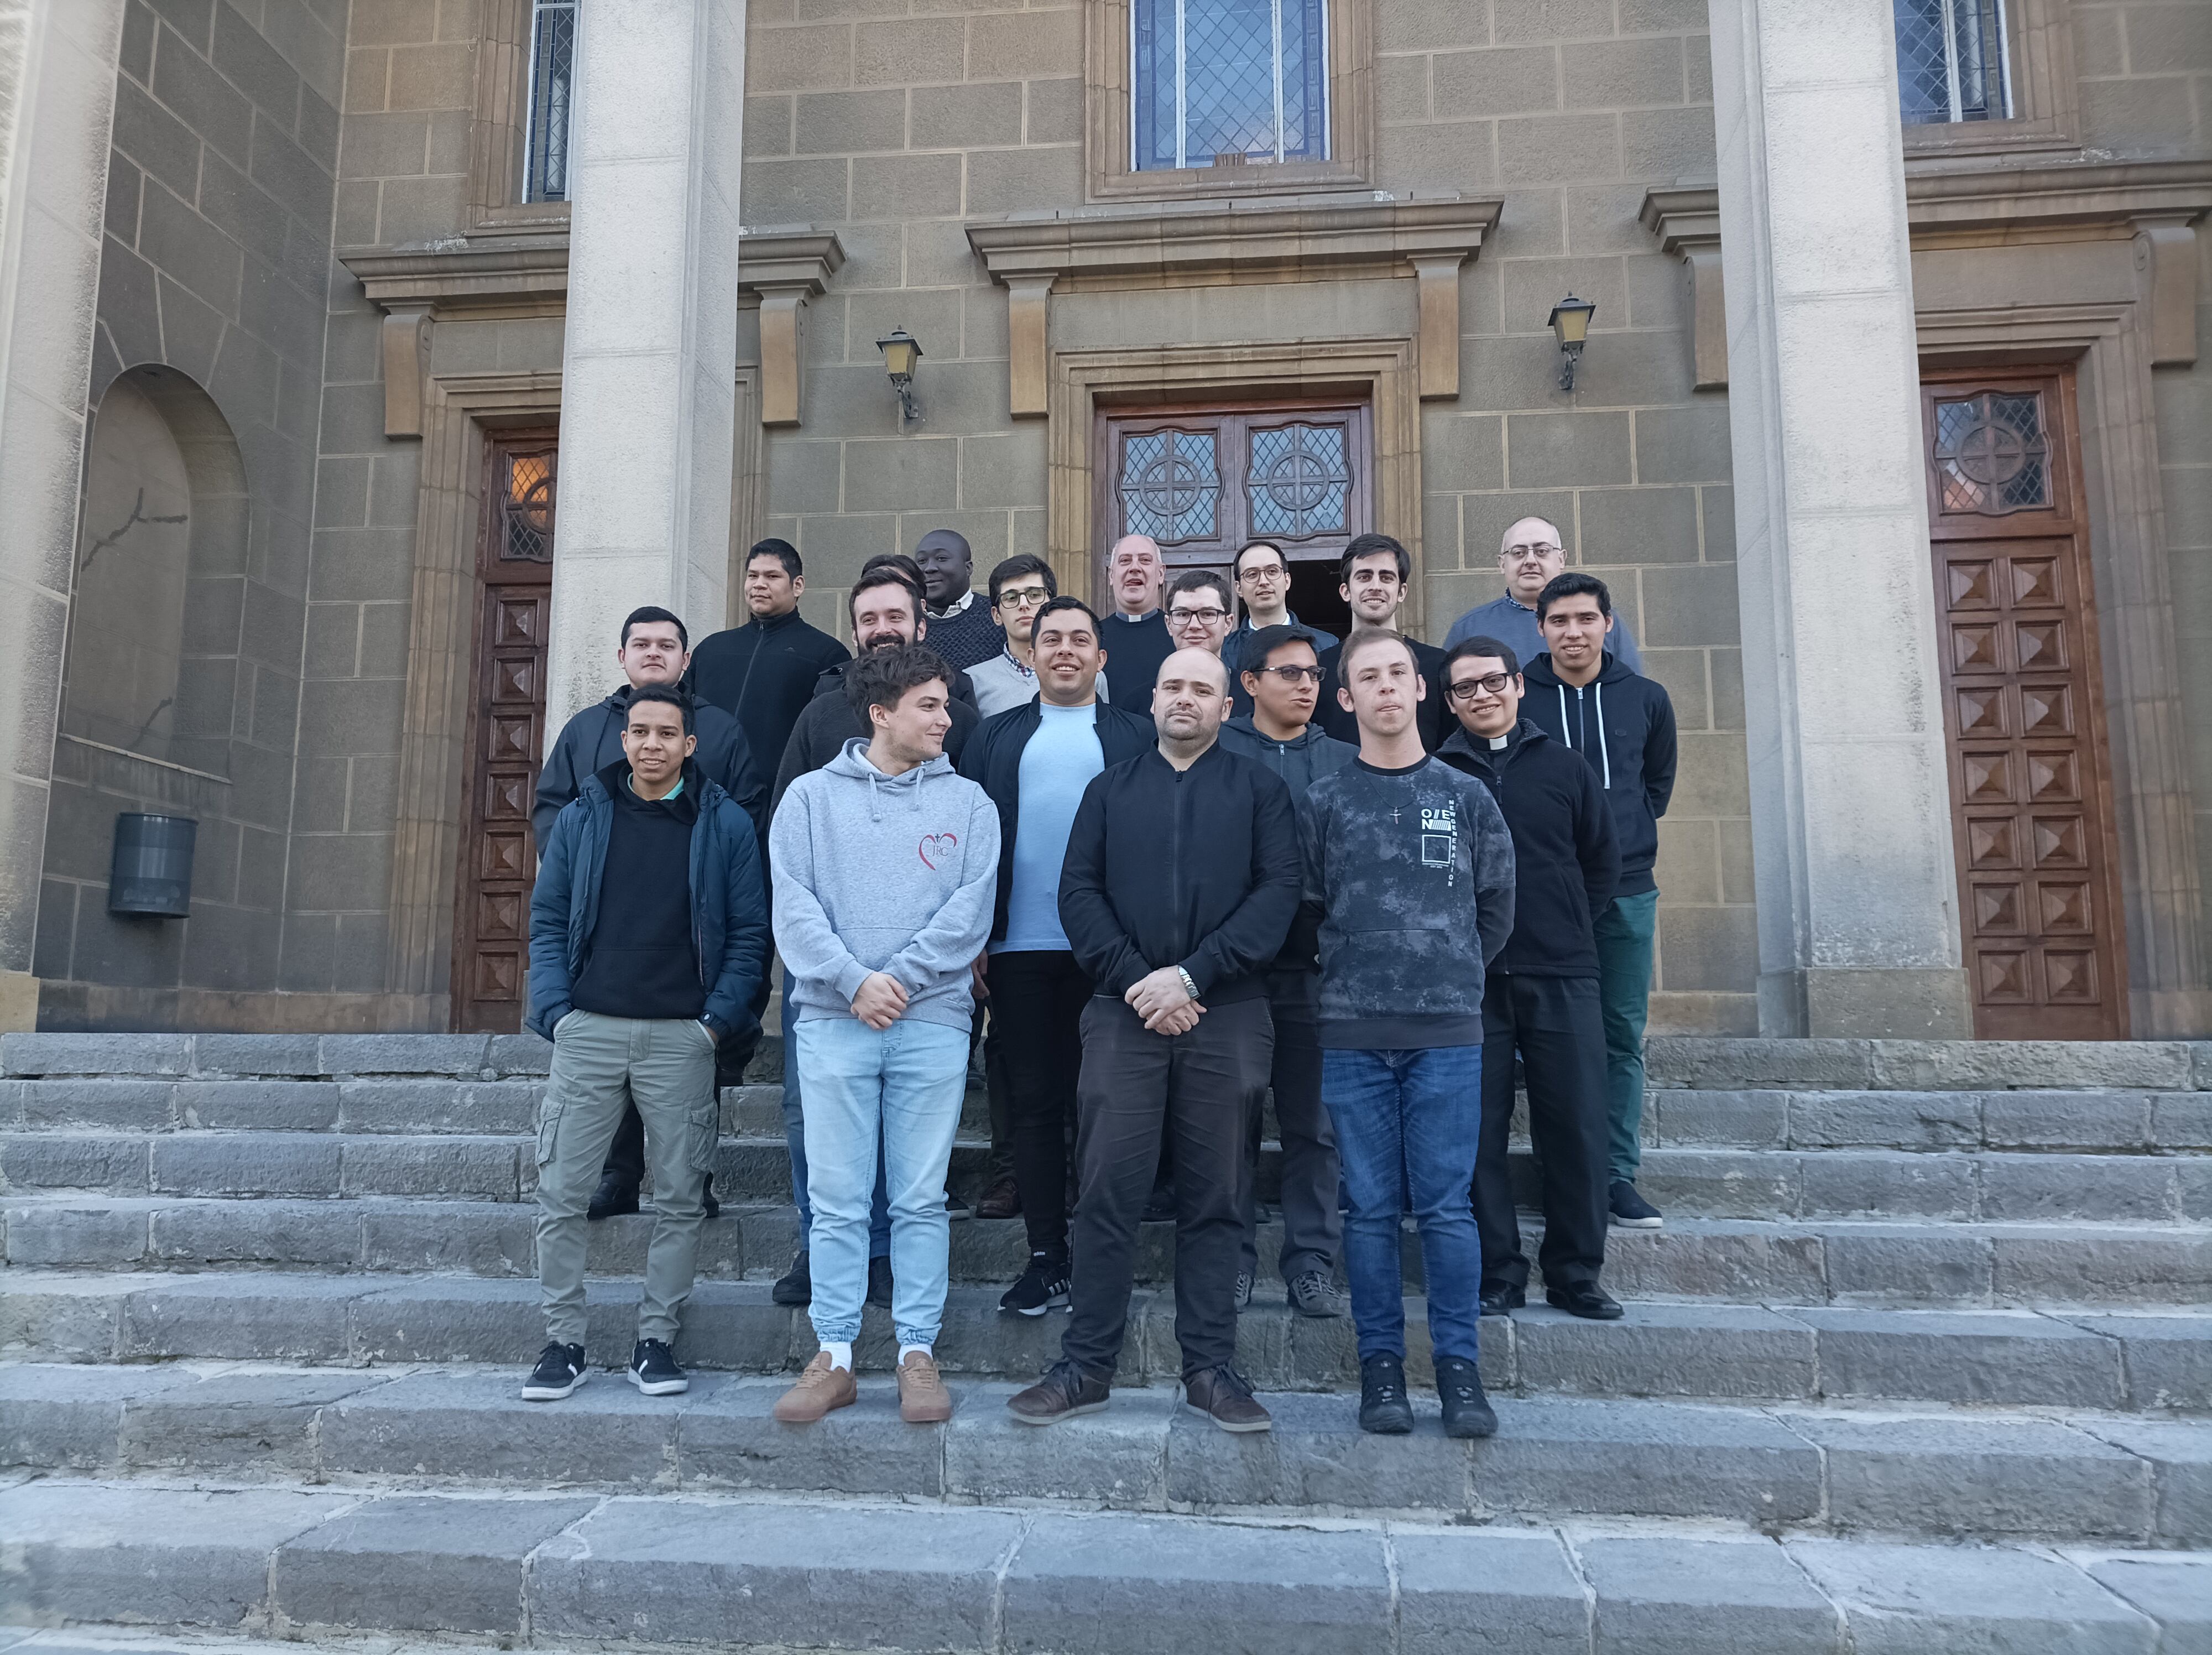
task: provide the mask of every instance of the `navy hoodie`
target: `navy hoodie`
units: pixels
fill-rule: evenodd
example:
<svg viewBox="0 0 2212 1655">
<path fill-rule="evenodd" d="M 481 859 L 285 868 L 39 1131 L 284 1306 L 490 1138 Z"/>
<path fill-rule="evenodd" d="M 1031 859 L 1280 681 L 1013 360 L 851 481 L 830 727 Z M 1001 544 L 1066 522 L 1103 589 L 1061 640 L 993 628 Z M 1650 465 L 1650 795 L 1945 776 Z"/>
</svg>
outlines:
<svg viewBox="0 0 2212 1655">
<path fill-rule="evenodd" d="M 1524 717 L 1500 744 L 1458 730 L 1437 751 L 1436 758 L 1483 782 L 1499 806 L 1513 840 L 1516 872 L 1514 928 L 1493 968 L 1505 974 L 1595 978 L 1600 975 L 1593 923 L 1611 902 L 1619 879 L 1620 858 L 1615 829 L 1597 776 L 1585 762 Z"/>
<path fill-rule="evenodd" d="M 1616 896 L 1636 895 L 1656 889 L 1653 871 L 1658 844 L 1656 821 L 1666 812 L 1674 781 L 1677 758 L 1676 727 L 1670 697 L 1656 680 L 1632 672 L 1607 652 L 1597 679 L 1580 689 L 1565 685 L 1557 677 L 1548 652 L 1526 664 L 1522 716 L 1579 753 L 1596 773 L 1610 804 L 1620 848 L 1621 872 Z"/>
</svg>

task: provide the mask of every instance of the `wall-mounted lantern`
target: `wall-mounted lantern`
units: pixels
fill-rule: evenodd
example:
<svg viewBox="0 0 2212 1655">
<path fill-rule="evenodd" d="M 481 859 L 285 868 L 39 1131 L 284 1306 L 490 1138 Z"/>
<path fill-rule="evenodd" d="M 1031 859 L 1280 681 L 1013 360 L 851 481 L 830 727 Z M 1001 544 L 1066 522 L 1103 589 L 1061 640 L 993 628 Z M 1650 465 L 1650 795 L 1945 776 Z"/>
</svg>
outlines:
<svg viewBox="0 0 2212 1655">
<path fill-rule="evenodd" d="M 196 818 L 137 812 L 118 812 L 115 821 L 108 904 L 110 912 L 122 915 L 187 918 L 197 827 Z"/>
<path fill-rule="evenodd" d="M 916 366 L 923 353 L 917 341 L 901 326 L 876 342 L 884 356 L 886 371 L 900 402 L 902 423 L 920 418 L 921 411 L 911 386 Z"/>
<path fill-rule="evenodd" d="M 1587 340 L 1590 320 L 1596 307 L 1592 302 L 1577 298 L 1571 291 L 1565 298 L 1554 306 L 1548 319 L 1562 356 L 1559 386 L 1564 391 L 1573 391 L 1578 362 Z"/>
</svg>

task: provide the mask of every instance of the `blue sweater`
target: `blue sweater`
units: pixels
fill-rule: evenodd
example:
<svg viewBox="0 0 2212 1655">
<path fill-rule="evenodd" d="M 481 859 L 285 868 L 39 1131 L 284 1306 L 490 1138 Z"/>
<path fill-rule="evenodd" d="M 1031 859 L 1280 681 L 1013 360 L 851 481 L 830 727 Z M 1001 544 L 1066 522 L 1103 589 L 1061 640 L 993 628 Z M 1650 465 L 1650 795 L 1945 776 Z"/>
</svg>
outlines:
<svg viewBox="0 0 2212 1655">
<path fill-rule="evenodd" d="M 1452 624 L 1443 643 L 1447 651 L 1468 637 L 1489 636 L 1515 650 L 1522 668 L 1549 649 L 1538 628 L 1534 610 L 1522 605 L 1509 593 L 1470 610 Z M 1618 615 L 1607 642 L 1607 652 L 1631 672 L 1641 673 L 1640 654 L 1626 618 Z"/>
</svg>

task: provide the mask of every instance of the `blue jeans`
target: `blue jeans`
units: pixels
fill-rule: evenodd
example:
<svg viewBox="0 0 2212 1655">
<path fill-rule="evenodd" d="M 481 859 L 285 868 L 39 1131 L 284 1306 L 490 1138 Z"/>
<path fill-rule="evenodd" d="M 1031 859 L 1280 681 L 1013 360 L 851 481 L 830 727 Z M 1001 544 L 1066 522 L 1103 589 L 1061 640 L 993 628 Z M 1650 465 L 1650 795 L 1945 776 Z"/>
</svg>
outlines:
<svg viewBox="0 0 2212 1655">
<path fill-rule="evenodd" d="M 1606 1094 L 1610 1180 L 1634 1182 L 1640 1165 L 1640 1125 L 1645 1086 L 1644 1045 L 1653 958 L 1657 892 L 1654 891 L 1616 897 L 1595 922 L 1594 932 L 1599 959 L 1601 1011 L 1606 1045 Z"/>
<path fill-rule="evenodd" d="M 805 1124 L 811 1223 L 812 1325 L 823 1342 L 854 1341 L 860 1333 L 866 1288 L 871 1193 L 880 1179 L 889 1190 L 894 1320 L 901 1343 L 933 1345 L 939 1330 L 949 1279 L 949 1226 L 944 1183 L 965 1092 L 969 1031 L 902 1019 L 880 1032 L 848 1017 L 810 1019 L 797 1024 L 797 1056 L 808 1093 Z"/>
<path fill-rule="evenodd" d="M 810 1250 L 812 1212 L 807 1189 L 808 1171 L 803 1123 L 800 1081 L 797 1065 L 793 976 L 787 970 L 784 974 L 781 1026 L 786 1056 L 781 1107 L 784 1122 L 801 1250 Z M 872 1196 L 869 1223 L 869 1258 L 889 1256 L 890 1230 L 887 1192 L 880 1168 Z"/>
<path fill-rule="evenodd" d="M 1333 1123 L 1350 1212 L 1345 1226 L 1344 1249 L 1359 1356 L 1406 1355 L 1400 1225 L 1407 1192 L 1417 1222 L 1425 1271 L 1429 1324 L 1434 1356 L 1477 1359 L 1481 1244 L 1468 1198 L 1476 1164 L 1480 1119 L 1481 1048 L 1466 1046 L 1407 1050 L 1325 1050 L 1322 1055 L 1324 1100 Z"/>
</svg>

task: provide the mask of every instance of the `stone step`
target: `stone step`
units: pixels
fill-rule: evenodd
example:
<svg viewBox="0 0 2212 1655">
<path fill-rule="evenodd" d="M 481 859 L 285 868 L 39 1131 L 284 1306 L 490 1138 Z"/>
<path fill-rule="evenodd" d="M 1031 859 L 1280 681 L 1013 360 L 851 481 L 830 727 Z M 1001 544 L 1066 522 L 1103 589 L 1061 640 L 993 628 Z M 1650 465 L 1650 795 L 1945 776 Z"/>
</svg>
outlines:
<svg viewBox="0 0 2212 1655">
<path fill-rule="evenodd" d="M 2001 1305 L 2089 1302 L 2197 1304 L 2212 1297 L 2212 1235 L 2171 1228 L 1898 1221 L 1819 1223 L 1674 1218 L 1662 1231 L 1610 1230 L 1605 1281 L 1622 1295 L 1808 1305 Z M 15 1266 L 108 1270 L 266 1269 L 530 1276 L 535 1272 L 533 1202 L 374 1196 L 318 1200 L 120 1196 L 59 1192 L 0 1201 L 0 1255 Z M 798 1244 L 795 1213 L 787 1202 L 730 1202 L 702 1232 L 699 1272 L 708 1279 L 771 1277 L 785 1271 Z M 957 1222 L 950 1227 L 953 1280 L 1005 1285 L 1027 1261 L 1026 1229 L 1016 1220 Z M 593 1225 L 591 1269 L 598 1275 L 638 1275 L 653 1222 L 649 1211 Z M 1172 1279 L 1173 1226 L 1158 1222 L 1140 1226 L 1137 1279 L 1162 1283 Z M 1263 1215 L 1256 1238 L 1261 1281 L 1275 1280 L 1282 1233 L 1279 1220 Z M 1408 1227 L 1403 1255 L 1407 1290 L 1420 1292 L 1424 1280 L 1418 1240 Z M 1524 1247 L 1533 1260 L 1543 1230 L 1540 1219 L 1523 1212 Z"/>
<path fill-rule="evenodd" d="M 1432 1397 L 1417 1397 L 1419 1427 L 1411 1437 L 1376 1438 L 1358 1432 L 1353 1396 L 1263 1391 L 1275 1427 L 1266 1437 L 1233 1438 L 1181 1404 L 1172 1385 L 1118 1392 L 1106 1417 L 1048 1433 L 1015 1424 L 1003 1409 L 1012 1383 L 955 1380 L 952 1421 L 920 1429 L 900 1421 L 890 1375 L 864 1371 L 861 1402 L 808 1430 L 779 1426 L 769 1413 L 786 1381 L 702 1373 L 682 1398 L 647 1398 L 605 1370 L 557 1409 L 520 1401 L 521 1368 L 394 1372 L 0 1365 L 0 1466 L 109 1476 L 280 1478 L 319 1484 L 403 1478 L 413 1488 L 774 1492 L 821 1497 L 962 1502 L 1019 1499 L 1121 1510 L 1295 1511 L 1315 1514 L 1424 1512 L 1443 1518 L 1702 1518 L 1776 1530 L 1899 1533 L 2154 1545 L 2212 1544 L 2212 1423 L 2091 1413 L 2051 1415 L 1501 1398 L 1499 1436 L 1478 1445 L 1443 1438 Z"/>
<path fill-rule="evenodd" d="M 1482 1323 L 1485 1383 L 1504 1393 L 1796 1401 L 1938 1402 L 2142 1409 L 2212 1409 L 2212 1317 L 2203 1312 L 1919 1311 L 1637 1301 L 1621 1323 L 1589 1323 L 1539 1305 Z M 527 1363 L 544 1342 L 536 1282 L 523 1279 L 343 1276 L 230 1272 L 162 1276 L 11 1270 L 0 1276 L 0 1355 L 40 1360 L 128 1363 L 177 1359 L 384 1366 L 410 1363 Z M 700 1282 L 684 1312 L 678 1357 L 699 1368 L 759 1373 L 794 1372 L 817 1348 L 805 1312 L 774 1305 L 766 1281 Z M 1237 1363 L 1256 1385 L 1325 1390 L 1357 1386 L 1358 1367 L 1350 1322 L 1300 1318 L 1274 1295 L 1258 1296 L 1239 1321 Z M 999 1311 L 997 1287 L 951 1288 L 937 1351 L 948 1372 L 1027 1380 L 1057 1357 L 1065 1322 L 1059 1313 L 1030 1319 Z M 1172 1379 L 1180 1371 L 1172 1292 L 1139 1287 L 1133 1299 L 1122 1368 L 1127 1384 Z M 605 1277 L 587 1283 L 591 1349 L 621 1356 L 634 1336 L 636 1281 Z M 888 1366 L 894 1343 L 888 1314 L 870 1307 L 862 1342 L 867 1359 Z M 1407 1297 L 1410 1370 L 1426 1373 L 1425 1304 Z"/>
<path fill-rule="evenodd" d="M 2013 1545 L 1966 1547 L 1815 1536 L 1770 1536 L 1674 1524 L 1455 1525 L 1420 1520 L 1267 1521 L 1263 1518 L 788 1499 L 748 1495 L 442 1494 L 283 1486 L 214 1488 L 52 1478 L 0 1493 L 0 1531 L 12 1585 L 0 1615 L 19 1625 L 121 1622 L 214 1630 L 282 1629 L 288 1638 L 463 1636 L 537 1648 L 692 1645 L 976 1652 L 1300 1651 L 1314 1655 L 1454 1655 L 1472 1647 L 1536 1651 L 1693 1650 L 1720 1655 L 1987 1651 L 2019 1654 L 2202 1650 L 2211 1569 L 2203 1555 Z M 83 1631 L 40 1633 L 64 1650 Z"/>
</svg>

